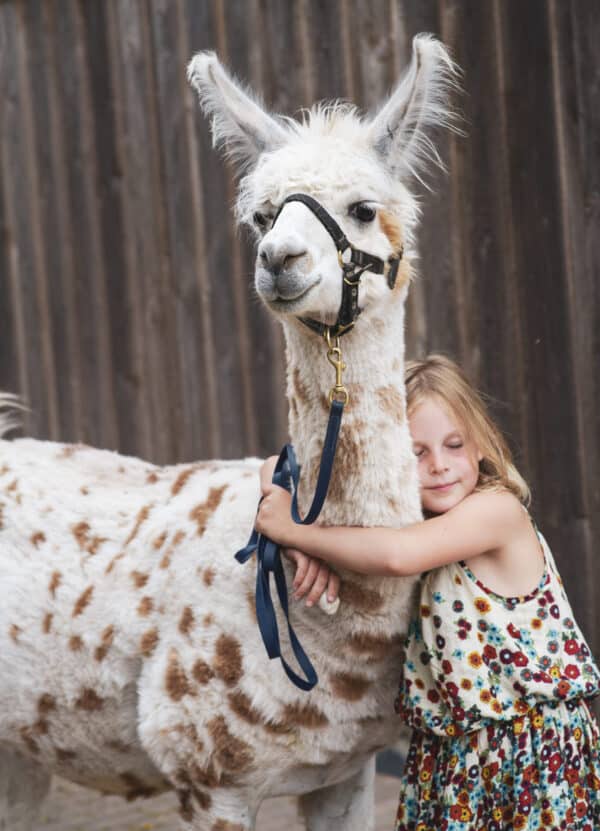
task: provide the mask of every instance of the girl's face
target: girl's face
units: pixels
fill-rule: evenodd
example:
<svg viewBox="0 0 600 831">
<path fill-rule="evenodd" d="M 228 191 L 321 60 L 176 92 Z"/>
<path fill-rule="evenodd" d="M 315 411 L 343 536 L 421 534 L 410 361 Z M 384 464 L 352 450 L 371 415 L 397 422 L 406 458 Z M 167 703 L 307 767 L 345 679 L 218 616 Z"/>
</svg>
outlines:
<svg viewBox="0 0 600 831">
<path fill-rule="evenodd" d="M 422 506 L 425 511 L 437 514 L 443 514 L 475 490 L 479 475 L 478 462 L 482 459 L 482 455 L 454 415 L 435 397 L 429 397 L 420 402 L 408 417 L 414 452 L 417 457 Z"/>
</svg>

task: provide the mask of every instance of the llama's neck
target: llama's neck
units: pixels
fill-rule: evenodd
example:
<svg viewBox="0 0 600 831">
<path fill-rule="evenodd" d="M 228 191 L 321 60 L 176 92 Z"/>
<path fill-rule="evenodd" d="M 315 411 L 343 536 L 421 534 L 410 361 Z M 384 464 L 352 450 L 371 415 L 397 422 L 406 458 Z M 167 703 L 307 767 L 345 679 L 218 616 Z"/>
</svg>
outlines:
<svg viewBox="0 0 600 831">
<path fill-rule="evenodd" d="M 401 526 L 419 520 L 421 514 L 416 466 L 407 424 L 404 385 L 404 292 L 392 292 L 384 314 L 362 314 L 354 330 L 341 339 L 343 359 L 347 366 L 343 380 L 351 397 L 345 408 L 328 496 L 319 520 L 326 524 Z M 309 333 L 301 323 L 293 322 L 286 326 L 289 415 L 290 436 L 302 469 L 300 496 L 300 507 L 306 511 L 314 491 L 328 416 L 328 394 L 335 381 L 335 371 L 327 359 L 325 341 Z"/>
</svg>

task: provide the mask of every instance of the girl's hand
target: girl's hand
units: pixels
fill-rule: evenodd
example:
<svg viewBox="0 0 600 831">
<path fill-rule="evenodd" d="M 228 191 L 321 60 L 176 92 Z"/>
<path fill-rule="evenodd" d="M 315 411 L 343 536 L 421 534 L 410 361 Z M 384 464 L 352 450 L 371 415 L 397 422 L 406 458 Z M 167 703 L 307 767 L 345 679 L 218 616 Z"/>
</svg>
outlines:
<svg viewBox="0 0 600 831">
<path fill-rule="evenodd" d="M 327 601 L 332 604 L 339 594 L 340 578 L 323 561 L 309 556 L 296 549 L 284 549 L 283 553 L 296 564 L 296 572 L 292 586 L 292 599 L 299 600 L 308 594 L 305 605 L 311 606 L 318 602 L 322 594 L 327 590 Z"/>
<path fill-rule="evenodd" d="M 279 456 L 271 456 L 266 459 L 261 466 L 259 476 L 260 474 L 260 480 L 261 492 L 264 494 L 266 490 L 272 483 L 273 472 Z"/>
<path fill-rule="evenodd" d="M 283 488 L 270 483 L 263 486 L 263 498 L 260 503 L 255 521 L 255 527 L 257 531 L 279 544 L 284 546 L 295 547 L 295 532 L 298 527 L 291 517 L 291 494 Z"/>
</svg>

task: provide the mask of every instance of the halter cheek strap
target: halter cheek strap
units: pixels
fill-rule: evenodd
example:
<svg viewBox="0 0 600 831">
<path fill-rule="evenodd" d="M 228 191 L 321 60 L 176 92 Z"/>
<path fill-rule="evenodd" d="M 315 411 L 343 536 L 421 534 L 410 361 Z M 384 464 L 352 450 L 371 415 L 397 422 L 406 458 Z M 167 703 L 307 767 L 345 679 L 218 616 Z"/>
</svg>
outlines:
<svg viewBox="0 0 600 831">
<path fill-rule="evenodd" d="M 338 337 L 351 329 L 362 310 L 358 305 L 358 291 L 362 274 L 367 270 L 385 275 L 390 289 L 394 289 L 400 262 L 403 256 L 403 249 L 389 257 L 385 262 L 380 258 L 354 247 L 347 238 L 335 220 L 319 202 L 307 194 L 295 193 L 287 197 L 282 203 L 273 221 L 274 226 L 285 204 L 294 201 L 302 202 L 313 213 L 329 233 L 337 249 L 339 263 L 342 270 L 342 297 L 337 319 L 333 327 L 310 318 L 299 318 L 301 322 L 319 334 L 324 336 L 328 329 L 331 337 Z M 349 249 L 349 256 L 344 256 Z"/>
</svg>

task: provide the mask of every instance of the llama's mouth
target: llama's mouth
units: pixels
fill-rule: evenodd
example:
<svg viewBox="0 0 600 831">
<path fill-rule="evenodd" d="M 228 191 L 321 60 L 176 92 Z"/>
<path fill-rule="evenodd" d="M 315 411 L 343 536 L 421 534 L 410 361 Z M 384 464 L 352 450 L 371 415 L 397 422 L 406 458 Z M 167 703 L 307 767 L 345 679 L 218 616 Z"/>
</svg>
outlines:
<svg viewBox="0 0 600 831">
<path fill-rule="evenodd" d="M 279 296 L 266 300 L 269 306 L 273 311 L 289 314 L 293 314 L 298 310 L 300 306 L 304 305 L 304 300 L 313 289 L 321 283 L 321 278 L 319 275 L 312 284 L 305 289 L 299 294 L 291 298 L 286 298 Z M 308 309 L 301 309 L 305 313 Z"/>
</svg>

